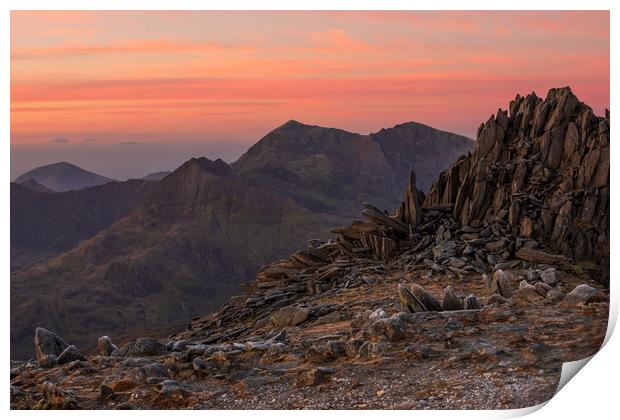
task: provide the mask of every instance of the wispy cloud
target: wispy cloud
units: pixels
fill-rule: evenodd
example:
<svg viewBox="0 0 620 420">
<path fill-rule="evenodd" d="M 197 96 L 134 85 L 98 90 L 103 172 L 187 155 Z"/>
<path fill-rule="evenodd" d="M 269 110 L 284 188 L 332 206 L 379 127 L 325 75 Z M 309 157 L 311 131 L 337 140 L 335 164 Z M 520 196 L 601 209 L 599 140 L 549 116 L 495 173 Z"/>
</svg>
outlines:
<svg viewBox="0 0 620 420">
<path fill-rule="evenodd" d="M 58 58 L 70 56 L 95 55 L 108 54 L 164 53 L 168 54 L 178 52 L 206 52 L 233 48 L 233 46 L 215 42 L 202 42 L 175 40 L 139 40 L 104 44 L 69 44 L 40 48 L 25 48 L 15 49 L 11 56 L 11 60 L 27 59 L 50 58 Z"/>
<path fill-rule="evenodd" d="M 123 141 L 118 143 L 119 145 L 128 146 L 138 146 L 153 145 L 157 145 L 161 143 L 151 142 L 129 141 Z"/>
<path fill-rule="evenodd" d="M 48 141 L 48 143 L 63 144 L 69 143 L 70 141 L 69 139 L 65 138 L 53 138 Z"/>
</svg>

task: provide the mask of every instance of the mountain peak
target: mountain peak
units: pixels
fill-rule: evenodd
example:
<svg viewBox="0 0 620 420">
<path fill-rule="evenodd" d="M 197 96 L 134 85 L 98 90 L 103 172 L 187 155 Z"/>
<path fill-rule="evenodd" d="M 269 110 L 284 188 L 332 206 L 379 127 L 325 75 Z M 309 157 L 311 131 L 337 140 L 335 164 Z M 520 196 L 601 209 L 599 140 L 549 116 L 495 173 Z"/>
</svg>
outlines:
<svg viewBox="0 0 620 420">
<path fill-rule="evenodd" d="M 228 176 L 232 173 L 229 165 L 220 158 L 213 160 L 209 159 L 205 157 L 201 157 L 197 158 L 192 158 L 187 161 L 176 170 L 172 173 L 178 173 L 185 172 L 193 168 L 197 169 L 201 171 L 220 176 Z"/>
<path fill-rule="evenodd" d="M 35 168 L 17 177 L 14 182 L 20 184 L 32 179 L 37 183 L 45 187 L 58 192 L 73 190 L 104 184 L 115 180 L 94 173 L 83 169 L 73 164 L 64 161 L 50 164 Z"/>
</svg>

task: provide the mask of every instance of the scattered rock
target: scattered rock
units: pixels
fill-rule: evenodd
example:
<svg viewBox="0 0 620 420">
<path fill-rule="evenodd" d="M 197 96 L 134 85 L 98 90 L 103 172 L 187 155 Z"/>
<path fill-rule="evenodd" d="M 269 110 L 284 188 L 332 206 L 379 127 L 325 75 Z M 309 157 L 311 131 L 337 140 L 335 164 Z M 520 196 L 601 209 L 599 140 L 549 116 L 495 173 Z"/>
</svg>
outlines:
<svg viewBox="0 0 620 420">
<path fill-rule="evenodd" d="M 166 346 L 154 338 L 148 337 L 141 337 L 127 344 L 127 345 L 112 352 L 111 356 L 154 356 L 164 354 L 166 351 Z"/>
<path fill-rule="evenodd" d="M 74 392 L 60 388 L 60 387 L 50 382 L 43 382 L 41 386 L 41 390 L 43 398 L 35 407 L 41 409 L 59 409 L 66 410 L 79 408 L 79 404 Z"/>
</svg>

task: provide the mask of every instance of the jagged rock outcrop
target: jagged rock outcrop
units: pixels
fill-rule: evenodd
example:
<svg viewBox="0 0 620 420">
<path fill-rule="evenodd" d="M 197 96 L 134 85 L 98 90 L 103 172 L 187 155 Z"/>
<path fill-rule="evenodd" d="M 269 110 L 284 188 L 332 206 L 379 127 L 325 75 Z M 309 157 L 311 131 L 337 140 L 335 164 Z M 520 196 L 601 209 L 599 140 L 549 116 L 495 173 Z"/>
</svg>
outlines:
<svg viewBox="0 0 620 420">
<path fill-rule="evenodd" d="M 518 96 L 509 104 L 509 111 L 500 110 L 478 129 L 476 149 L 440 175 L 438 182 L 432 187 L 423 205 L 428 207 L 453 204 L 452 217 L 464 226 L 479 227 L 483 222 L 506 221 L 510 224 L 512 233 L 538 240 L 564 255 L 577 259 L 607 259 L 609 250 L 609 118 L 597 116 L 567 88 L 551 89 L 544 101 L 533 93 L 525 97 Z"/>
</svg>

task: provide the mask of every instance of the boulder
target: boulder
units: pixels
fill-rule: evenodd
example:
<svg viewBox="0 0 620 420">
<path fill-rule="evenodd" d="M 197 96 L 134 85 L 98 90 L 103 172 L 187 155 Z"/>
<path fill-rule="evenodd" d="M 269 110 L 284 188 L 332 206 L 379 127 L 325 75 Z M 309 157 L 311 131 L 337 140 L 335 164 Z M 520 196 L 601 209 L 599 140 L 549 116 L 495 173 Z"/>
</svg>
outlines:
<svg viewBox="0 0 620 420">
<path fill-rule="evenodd" d="M 34 341 L 35 345 L 36 356 L 39 361 L 47 355 L 59 356 L 69 345 L 60 337 L 55 333 L 41 327 L 37 327 L 35 333 L 35 337 Z"/>
<path fill-rule="evenodd" d="M 59 355 L 57 360 L 59 364 L 63 364 L 78 360 L 84 361 L 85 359 L 80 352 L 78 348 L 74 345 L 70 345 Z"/>
<path fill-rule="evenodd" d="M 574 288 L 571 292 L 566 295 L 563 302 L 569 305 L 586 305 L 591 302 L 597 293 L 597 289 L 586 284 L 581 284 Z"/>
<path fill-rule="evenodd" d="M 492 285 L 491 289 L 492 293 L 496 293 L 506 298 L 510 298 L 513 293 L 513 289 L 510 280 L 509 276 L 502 270 L 497 270 L 493 275 Z"/>
<path fill-rule="evenodd" d="M 398 287 L 398 291 L 401 307 L 404 311 L 413 312 L 425 312 L 428 310 L 424 305 L 419 299 L 419 298 L 412 293 L 405 285 L 399 283 Z"/>
<path fill-rule="evenodd" d="M 271 321 L 274 327 L 278 328 L 282 327 L 299 325 L 308 319 L 310 313 L 310 309 L 296 305 L 292 305 L 281 308 L 277 311 L 271 315 Z"/>
<path fill-rule="evenodd" d="M 441 306 L 444 311 L 459 310 L 465 309 L 462 301 L 456 294 L 451 286 L 447 286 L 444 290 L 442 296 L 442 302 Z"/>
<path fill-rule="evenodd" d="M 103 336 L 98 338 L 98 346 L 99 354 L 102 356 L 110 356 L 114 351 L 118 349 L 118 347 L 112 343 L 111 338 L 107 336 Z"/>
<path fill-rule="evenodd" d="M 427 309 L 429 311 L 442 311 L 441 305 L 435 298 L 422 287 L 416 284 L 411 284 L 411 291 Z"/>
</svg>

